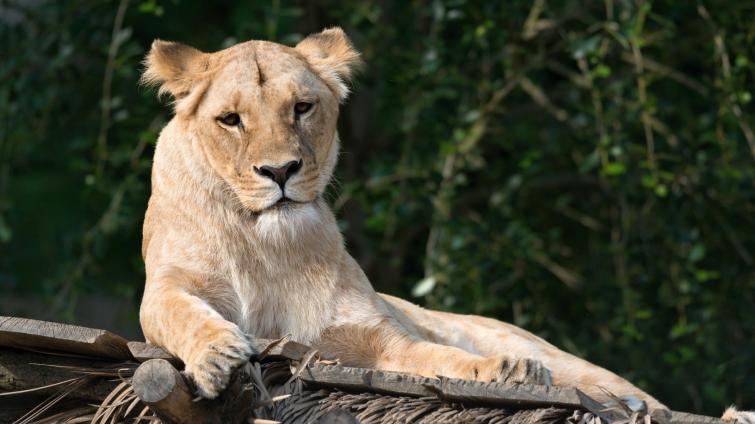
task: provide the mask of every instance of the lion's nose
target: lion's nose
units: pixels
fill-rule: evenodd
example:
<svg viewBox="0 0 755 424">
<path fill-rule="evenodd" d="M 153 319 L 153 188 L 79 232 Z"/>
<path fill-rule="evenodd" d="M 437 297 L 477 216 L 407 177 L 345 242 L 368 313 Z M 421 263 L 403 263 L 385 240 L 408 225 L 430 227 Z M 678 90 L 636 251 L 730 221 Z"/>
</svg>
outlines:
<svg viewBox="0 0 755 424">
<path fill-rule="evenodd" d="M 259 167 L 254 166 L 254 171 L 260 175 L 269 178 L 277 183 L 282 189 L 289 178 L 298 172 L 302 166 L 302 160 L 290 161 L 281 166 L 271 166 L 267 165 Z"/>
</svg>

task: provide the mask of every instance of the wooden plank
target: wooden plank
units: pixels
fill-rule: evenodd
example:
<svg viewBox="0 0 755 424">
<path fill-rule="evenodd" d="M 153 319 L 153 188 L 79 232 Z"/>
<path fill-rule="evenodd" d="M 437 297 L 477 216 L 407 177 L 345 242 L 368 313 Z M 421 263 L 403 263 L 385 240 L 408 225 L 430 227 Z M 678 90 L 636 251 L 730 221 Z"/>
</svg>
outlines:
<svg viewBox="0 0 755 424">
<path fill-rule="evenodd" d="M 365 392 L 378 392 L 391 395 L 421 397 L 434 396 L 450 401 L 520 408 L 532 408 L 553 406 L 571 409 L 583 409 L 576 389 L 568 387 L 527 385 L 523 384 L 513 385 L 498 383 L 490 383 L 444 378 L 430 378 L 398 373 L 315 363 L 306 367 L 300 375 L 300 379 L 308 386 L 323 387 L 336 387 L 348 391 Z M 672 411 L 670 420 L 671 424 L 730 424 L 718 418 Z"/>
<path fill-rule="evenodd" d="M 63 352 L 80 355 L 126 360 L 131 358 L 125 339 L 108 331 L 58 323 L 21 318 L 0 316 L 0 346 L 43 352 Z"/>
<path fill-rule="evenodd" d="M 183 362 L 164 350 L 159 346 L 143 342 L 129 341 L 127 344 L 128 349 L 135 360 L 139 362 L 145 362 L 152 359 L 163 359 L 182 370 L 183 367 Z"/>
<path fill-rule="evenodd" d="M 93 329 L 74 325 L 22 318 L 0 316 L 0 346 L 43 352 L 62 352 L 81 355 L 119 359 L 135 359 L 141 362 L 151 359 L 163 359 L 168 360 L 176 365 L 180 365 L 180 361 L 159 347 L 145 342 L 128 341 L 121 337 L 105 330 Z M 275 344 L 266 353 L 266 357 L 272 360 L 281 359 L 301 360 L 310 348 L 300 343 L 290 340 L 281 342 L 270 339 L 254 339 L 253 343 L 256 351 L 261 352 L 269 346 Z"/>
<path fill-rule="evenodd" d="M 440 397 L 453 400 L 475 403 L 490 403 L 520 407 L 534 407 L 549 406 L 571 408 L 582 408 L 576 389 L 569 387 L 520 384 L 489 383 L 456 379 L 441 378 L 439 384 L 435 382 L 435 388 L 438 392 Z"/>
<path fill-rule="evenodd" d="M 255 351 L 259 353 L 264 351 L 271 345 L 276 344 L 266 352 L 265 359 L 287 359 L 299 361 L 312 349 L 308 346 L 295 341 L 287 340 L 282 341 L 270 339 L 254 339 Z M 253 355 L 253 359 L 257 358 L 257 355 Z"/>
<path fill-rule="evenodd" d="M 253 355 L 251 359 L 258 359 L 261 352 L 265 352 L 264 360 L 280 360 L 284 359 L 295 360 L 301 360 L 310 349 L 310 347 L 294 341 L 287 341 L 279 342 L 278 340 L 266 339 L 253 339 L 254 349 L 257 354 Z M 182 361 L 164 350 L 159 346 L 144 342 L 130 341 L 127 346 L 133 358 L 140 362 L 144 362 L 151 359 L 163 359 L 180 368 L 182 367 Z"/>
<path fill-rule="evenodd" d="M 498 383 L 488 383 L 445 378 L 429 378 L 393 372 L 381 371 L 315 363 L 306 367 L 299 377 L 306 383 L 318 386 L 336 387 L 354 391 L 374 391 L 387 394 L 415 396 L 436 396 L 447 400 L 474 403 L 482 403 L 521 407 L 538 407 L 553 406 L 580 409 L 581 405 L 575 389 L 557 386 L 513 385 Z"/>
</svg>

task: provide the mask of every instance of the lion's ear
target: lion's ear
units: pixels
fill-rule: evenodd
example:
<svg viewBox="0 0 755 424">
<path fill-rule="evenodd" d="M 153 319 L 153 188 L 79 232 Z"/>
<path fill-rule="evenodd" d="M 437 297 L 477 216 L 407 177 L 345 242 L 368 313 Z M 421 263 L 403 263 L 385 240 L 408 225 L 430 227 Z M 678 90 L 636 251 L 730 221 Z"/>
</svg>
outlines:
<svg viewBox="0 0 755 424">
<path fill-rule="evenodd" d="M 208 55 L 192 47 L 174 42 L 155 40 L 152 44 L 151 48 L 145 59 L 145 70 L 142 76 L 142 83 L 148 85 L 159 86 L 159 94 L 169 93 L 177 100 L 187 96 L 199 78 L 200 74 L 207 69 Z"/>
<path fill-rule="evenodd" d="M 306 59 L 315 72 L 321 76 L 334 92 L 340 101 L 345 100 L 349 92 L 348 85 L 353 75 L 362 65 L 360 54 L 354 47 L 342 29 L 337 26 L 309 36 L 297 44 L 296 48 Z"/>
</svg>

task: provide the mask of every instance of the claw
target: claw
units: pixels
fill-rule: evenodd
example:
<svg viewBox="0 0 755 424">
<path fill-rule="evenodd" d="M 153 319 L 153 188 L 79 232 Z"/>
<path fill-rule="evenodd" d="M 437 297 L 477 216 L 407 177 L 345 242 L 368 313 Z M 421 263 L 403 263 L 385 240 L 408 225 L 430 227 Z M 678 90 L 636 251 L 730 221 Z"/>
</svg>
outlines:
<svg viewBox="0 0 755 424">
<path fill-rule="evenodd" d="M 527 358 L 516 360 L 502 359 L 501 367 L 499 374 L 495 380 L 499 382 L 519 384 L 525 383 L 527 384 L 546 385 L 550 385 L 550 371 L 539 361 Z"/>
<path fill-rule="evenodd" d="M 200 352 L 193 356 L 193 361 L 187 363 L 186 372 L 196 387 L 196 392 L 202 397 L 208 399 L 216 398 L 227 385 L 234 370 L 248 361 L 253 351 L 247 336 L 236 328 L 231 328 L 220 333 L 213 339 L 200 348 Z"/>
</svg>

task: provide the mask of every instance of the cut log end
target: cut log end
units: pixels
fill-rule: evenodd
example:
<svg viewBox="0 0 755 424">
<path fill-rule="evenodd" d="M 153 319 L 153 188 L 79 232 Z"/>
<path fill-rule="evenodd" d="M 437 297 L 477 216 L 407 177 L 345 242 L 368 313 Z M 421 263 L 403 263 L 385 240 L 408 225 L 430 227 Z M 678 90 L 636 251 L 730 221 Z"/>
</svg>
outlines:
<svg viewBox="0 0 755 424">
<path fill-rule="evenodd" d="M 132 385 L 137 396 L 157 414 L 160 418 L 169 423 L 179 424 L 197 422 L 213 422 L 213 420 L 205 420 L 203 416 L 207 413 L 192 400 L 193 396 L 182 376 L 166 359 L 152 359 L 141 364 L 137 369 L 132 379 Z"/>
<path fill-rule="evenodd" d="M 177 370 L 167 361 L 163 359 L 154 359 L 145 362 L 137 368 L 132 380 L 134 389 L 138 397 L 147 404 L 154 404 L 162 402 L 173 396 L 185 394 L 191 400 L 188 388 Z"/>
</svg>

